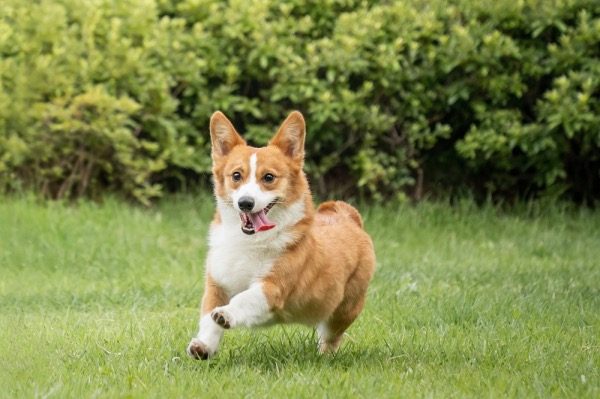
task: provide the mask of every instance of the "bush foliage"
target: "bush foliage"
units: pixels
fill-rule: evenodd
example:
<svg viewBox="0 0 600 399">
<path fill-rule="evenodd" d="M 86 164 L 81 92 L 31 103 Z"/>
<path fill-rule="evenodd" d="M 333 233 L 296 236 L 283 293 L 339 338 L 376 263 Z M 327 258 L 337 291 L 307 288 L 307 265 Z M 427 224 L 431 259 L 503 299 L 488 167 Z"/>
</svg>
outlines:
<svg viewBox="0 0 600 399">
<path fill-rule="evenodd" d="M 146 203 L 168 188 L 176 188 L 209 175 L 208 118 L 215 109 L 223 110 L 253 144 L 264 144 L 290 109 L 301 109 L 308 122 L 307 166 L 314 188 L 321 193 L 363 194 L 379 199 L 423 195 L 423 190 L 453 190 L 463 186 L 485 195 L 552 195 L 592 201 L 600 196 L 600 2 L 593 0 L 431 0 L 378 1 L 334 0 L 321 1 L 213 0 L 63 0 L 27 2 L 4 0 L 0 12 L 0 188 L 5 191 L 31 186 L 50 197 L 98 196 L 105 190 L 120 192 Z"/>
</svg>

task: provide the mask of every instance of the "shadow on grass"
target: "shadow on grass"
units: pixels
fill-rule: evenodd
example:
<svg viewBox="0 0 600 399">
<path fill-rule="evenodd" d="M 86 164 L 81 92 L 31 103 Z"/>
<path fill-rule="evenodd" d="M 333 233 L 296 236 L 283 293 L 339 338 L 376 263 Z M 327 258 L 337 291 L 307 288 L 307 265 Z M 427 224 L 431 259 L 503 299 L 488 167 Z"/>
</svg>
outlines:
<svg viewBox="0 0 600 399">
<path fill-rule="evenodd" d="M 245 335 L 243 342 L 225 342 L 220 351 L 213 359 L 205 362 L 195 362 L 194 368 L 228 370 L 247 368 L 266 373 L 278 373 L 285 369 L 306 370 L 323 368 L 345 370 L 359 367 L 380 369 L 384 367 L 394 358 L 387 346 L 375 346 L 375 342 L 362 344 L 354 342 L 346 338 L 337 353 L 322 355 L 318 353 L 315 333 L 307 329 L 275 328 L 267 332 L 254 330 Z"/>
</svg>

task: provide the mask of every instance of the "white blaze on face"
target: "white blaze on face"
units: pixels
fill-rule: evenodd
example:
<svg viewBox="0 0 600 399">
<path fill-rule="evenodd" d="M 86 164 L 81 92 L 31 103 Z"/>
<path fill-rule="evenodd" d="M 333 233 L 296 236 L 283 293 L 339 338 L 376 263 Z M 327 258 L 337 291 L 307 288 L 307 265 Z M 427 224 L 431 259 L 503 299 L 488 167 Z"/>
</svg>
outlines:
<svg viewBox="0 0 600 399">
<path fill-rule="evenodd" d="M 241 212 L 237 203 L 241 197 L 248 196 L 254 200 L 254 207 L 251 211 L 251 213 L 256 213 L 263 209 L 276 198 L 273 194 L 263 191 L 257 181 L 257 156 L 255 152 L 250 158 L 250 172 L 248 181 L 242 185 L 236 190 L 231 195 L 235 209 Z"/>
</svg>

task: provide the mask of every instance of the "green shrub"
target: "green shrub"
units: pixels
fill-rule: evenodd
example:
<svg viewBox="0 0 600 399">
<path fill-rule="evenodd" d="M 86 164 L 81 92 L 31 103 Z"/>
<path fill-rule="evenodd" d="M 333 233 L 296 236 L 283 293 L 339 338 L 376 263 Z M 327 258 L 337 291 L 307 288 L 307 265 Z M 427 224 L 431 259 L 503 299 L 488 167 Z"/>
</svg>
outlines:
<svg viewBox="0 0 600 399">
<path fill-rule="evenodd" d="M 502 60 L 507 82 L 513 82 L 505 87 L 499 74 L 493 74 L 487 82 L 500 81 L 485 92 L 494 96 L 473 101 L 474 118 L 466 134 L 455 142 L 458 155 L 465 159 L 473 170 L 484 171 L 488 191 L 506 191 L 517 187 L 532 192 L 544 192 L 556 196 L 567 192 L 579 200 L 591 200 L 599 197 L 600 102 L 600 5 L 589 3 L 566 2 L 542 2 L 535 9 L 520 5 L 520 18 L 513 21 L 509 29 L 501 25 L 505 32 L 496 34 L 496 42 L 511 34 L 519 43 L 512 54 L 506 53 Z M 511 86 L 516 92 L 510 94 Z"/>
<path fill-rule="evenodd" d="M 201 173 L 208 171 L 208 160 L 200 151 L 207 139 L 199 134 L 187 116 L 179 112 L 177 96 L 182 81 L 196 83 L 202 60 L 178 42 L 187 38 L 184 20 L 161 18 L 153 1 L 126 1 L 122 2 L 73 0 L 26 3 L 6 0 L 0 11 L 0 182 L 5 189 L 23 185 L 32 186 L 50 197 L 93 196 L 107 189 L 124 193 L 146 203 L 161 192 L 160 181 L 186 170 Z"/>
<path fill-rule="evenodd" d="M 41 1 L 33 4 L 7 0 L 0 11 L 0 183 L 4 191 L 30 185 L 53 197 L 100 195 L 105 189 L 120 192 L 146 202 L 160 195 L 166 184 L 173 188 L 209 174 L 210 162 L 206 127 L 211 112 L 221 108 L 253 143 L 263 145 L 290 109 L 300 109 L 308 119 L 307 166 L 313 186 L 320 194 L 367 195 L 376 199 L 420 197 L 424 189 L 469 187 L 482 194 L 565 195 L 588 202 L 600 197 L 600 3 L 591 0 L 379 1 L 339 0 L 318 1 L 217 0 Z"/>
</svg>

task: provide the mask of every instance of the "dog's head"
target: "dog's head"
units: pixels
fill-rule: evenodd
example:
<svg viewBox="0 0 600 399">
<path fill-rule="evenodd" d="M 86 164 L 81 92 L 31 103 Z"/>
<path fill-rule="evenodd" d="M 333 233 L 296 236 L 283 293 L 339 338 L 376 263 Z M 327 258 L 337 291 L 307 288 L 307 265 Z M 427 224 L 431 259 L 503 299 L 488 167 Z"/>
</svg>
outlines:
<svg viewBox="0 0 600 399">
<path fill-rule="evenodd" d="M 215 192 L 220 214 L 239 216 L 241 229 L 245 234 L 250 235 L 295 222 L 303 215 L 306 195 L 310 195 L 305 177 L 302 170 L 304 157 L 305 123 L 302 114 L 296 111 L 289 115 L 266 147 L 258 148 L 248 146 L 224 114 L 217 111 L 211 116 L 210 127 Z"/>
</svg>

